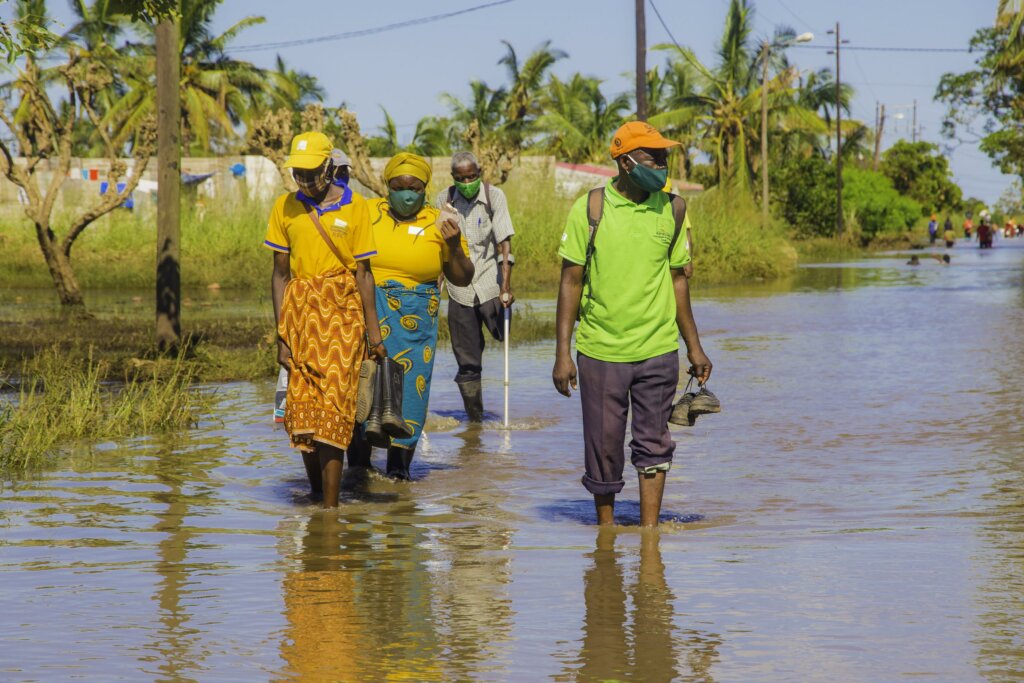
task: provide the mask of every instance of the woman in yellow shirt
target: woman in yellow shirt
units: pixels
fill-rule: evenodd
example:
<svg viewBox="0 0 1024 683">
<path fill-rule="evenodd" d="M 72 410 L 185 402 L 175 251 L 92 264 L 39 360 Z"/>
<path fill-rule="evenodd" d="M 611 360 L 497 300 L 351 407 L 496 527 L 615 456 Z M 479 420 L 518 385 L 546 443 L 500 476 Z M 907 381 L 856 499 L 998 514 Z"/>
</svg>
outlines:
<svg viewBox="0 0 1024 683">
<path fill-rule="evenodd" d="M 388 197 L 370 201 L 370 220 L 377 252 L 370 260 L 375 279 L 375 299 L 381 334 L 388 355 L 404 368 L 403 397 L 403 418 L 413 435 L 407 438 L 392 438 L 387 455 L 387 474 L 396 479 L 409 479 L 409 468 L 425 422 L 437 335 L 437 319 L 441 300 L 437 284 L 440 274 L 455 285 L 466 286 L 472 281 L 474 269 L 456 221 L 451 219 L 438 223 L 439 211 L 425 204 L 425 193 L 431 177 L 431 166 L 424 158 L 410 153 L 399 153 L 385 167 L 384 178 L 389 190 Z M 359 437 L 348 450 L 349 465 L 369 466 L 370 449 L 361 430 L 357 430 Z"/>
</svg>

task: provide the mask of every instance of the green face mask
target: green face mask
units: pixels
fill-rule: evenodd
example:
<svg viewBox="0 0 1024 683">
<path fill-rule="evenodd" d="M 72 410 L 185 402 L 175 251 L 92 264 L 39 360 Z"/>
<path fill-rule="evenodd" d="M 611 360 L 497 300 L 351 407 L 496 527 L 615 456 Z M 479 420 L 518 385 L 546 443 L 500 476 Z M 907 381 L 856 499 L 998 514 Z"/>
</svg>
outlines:
<svg viewBox="0 0 1024 683">
<path fill-rule="evenodd" d="M 424 203 L 425 193 L 407 189 L 405 190 L 389 190 L 389 204 L 394 212 L 399 216 L 404 218 L 417 213 Z"/>
<path fill-rule="evenodd" d="M 627 173 L 629 177 L 637 186 L 643 190 L 651 193 L 659 191 L 664 187 L 667 180 L 668 169 L 652 169 L 636 163 L 632 157 L 627 157 L 635 163 L 634 168 Z"/>
<path fill-rule="evenodd" d="M 481 184 L 481 179 L 479 178 L 471 182 L 466 183 L 454 181 L 455 186 L 461 195 L 468 199 L 475 197 L 479 192 Z"/>
</svg>

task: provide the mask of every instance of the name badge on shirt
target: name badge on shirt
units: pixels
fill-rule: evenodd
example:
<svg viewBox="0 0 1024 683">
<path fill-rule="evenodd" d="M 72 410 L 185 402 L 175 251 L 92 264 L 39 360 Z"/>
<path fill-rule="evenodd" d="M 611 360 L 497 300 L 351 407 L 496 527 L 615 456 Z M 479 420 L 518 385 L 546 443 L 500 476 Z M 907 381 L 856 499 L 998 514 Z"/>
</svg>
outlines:
<svg viewBox="0 0 1024 683">
<path fill-rule="evenodd" d="M 347 222 L 339 218 L 335 218 L 333 223 L 331 227 L 332 231 L 336 232 L 340 234 L 346 234 L 348 225 Z"/>
<path fill-rule="evenodd" d="M 426 228 L 418 226 L 409 226 L 408 230 L 408 234 L 416 236 L 422 236 Z"/>
</svg>

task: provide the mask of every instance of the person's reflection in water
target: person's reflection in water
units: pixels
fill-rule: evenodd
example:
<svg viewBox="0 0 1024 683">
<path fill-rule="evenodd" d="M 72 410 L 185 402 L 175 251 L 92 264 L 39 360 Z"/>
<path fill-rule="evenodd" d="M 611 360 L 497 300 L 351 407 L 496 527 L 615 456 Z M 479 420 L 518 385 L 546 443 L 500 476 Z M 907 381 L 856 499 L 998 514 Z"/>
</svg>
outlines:
<svg viewBox="0 0 1024 683">
<path fill-rule="evenodd" d="M 357 570 L 366 564 L 351 550 L 368 545 L 369 532 L 361 529 L 364 525 L 342 522 L 334 510 L 315 512 L 306 523 L 297 560 L 298 569 L 287 574 L 283 583 L 284 601 L 288 626 L 281 653 L 294 677 L 306 681 L 367 680 L 367 672 L 360 667 L 365 642 L 361 635 L 354 602 Z"/>
<path fill-rule="evenodd" d="M 361 517 L 318 511 L 308 522 L 297 554 L 288 553 L 298 567 L 284 578 L 284 599 L 288 628 L 281 648 L 282 658 L 289 664 L 284 677 L 303 681 L 442 680 L 439 662 L 441 655 L 434 629 L 433 598 L 430 545 L 425 527 L 410 522 L 423 515 L 412 502 L 387 507 L 386 516 Z"/>
<path fill-rule="evenodd" d="M 675 630 L 674 595 L 665 580 L 665 568 L 660 554 L 658 530 L 644 530 L 641 536 L 640 561 L 635 584 L 626 588 L 621 554 L 615 548 L 617 533 L 614 529 L 599 529 L 592 564 L 584 576 L 584 598 L 586 611 L 580 652 L 576 664 L 578 668 L 570 678 L 578 681 L 637 680 L 654 682 L 679 680 L 712 682 L 711 667 L 717 657 L 719 637 L 690 629 Z M 632 598 L 632 620 L 627 607 L 627 597 Z"/>
<path fill-rule="evenodd" d="M 506 497 L 506 488 L 495 481 L 495 471 L 479 465 L 484 453 L 480 427 L 473 425 L 458 435 L 464 442 L 455 463 L 462 475 L 458 490 L 445 500 L 454 516 L 453 522 L 440 528 L 437 537 L 448 572 L 436 587 L 439 633 L 450 652 L 445 664 L 447 680 L 478 680 L 507 666 L 508 643 L 512 637 L 514 615 L 508 589 L 511 582 L 511 555 L 508 549 L 512 540 L 513 528 L 503 516 L 501 507 Z"/>
</svg>

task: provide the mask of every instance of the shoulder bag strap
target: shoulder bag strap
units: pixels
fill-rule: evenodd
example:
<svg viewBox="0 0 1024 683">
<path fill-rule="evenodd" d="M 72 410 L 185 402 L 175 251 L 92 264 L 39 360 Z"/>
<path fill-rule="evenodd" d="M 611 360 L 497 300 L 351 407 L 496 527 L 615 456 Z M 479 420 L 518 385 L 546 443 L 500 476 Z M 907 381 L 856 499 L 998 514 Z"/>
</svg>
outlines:
<svg viewBox="0 0 1024 683">
<path fill-rule="evenodd" d="M 448 188 L 447 195 L 447 201 L 449 204 L 453 204 L 455 198 L 456 188 L 453 184 Z"/>
<path fill-rule="evenodd" d="M 333 240 L 331 240 L 318 217 L 316 209 L 312 204 L 306 204 L 307 214 L 323 239 L 343 267 L 345 266 L 345 261 Z"/>
</svg>

